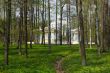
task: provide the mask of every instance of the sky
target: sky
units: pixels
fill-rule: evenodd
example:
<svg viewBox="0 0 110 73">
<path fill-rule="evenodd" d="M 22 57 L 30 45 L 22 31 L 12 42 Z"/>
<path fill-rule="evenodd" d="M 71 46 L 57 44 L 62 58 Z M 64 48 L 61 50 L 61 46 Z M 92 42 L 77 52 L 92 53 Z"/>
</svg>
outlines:
<svg viewBox="0 0 110 73">
<path fill-rule="evenodd" d="M 50 10 L 51 11 L 51 20 L 54 21 L 56 20 L 56 0 L 50 0 L 52 9 Z M 71 15 L 73 15 L 76 14 L 76 6 L 75 6 L 75 3 L 74 3 L 75 1 L 73 1 L 72 5 L 71 5 Z M 66 5 L 64 6 L 63 11 L 65 11 L 63 12 L 63 15 L 65 15 L 65 12 L 66 12 Z M 19 10 L 18 8 L 16 13 L 16 16 L 19 16 L 20 11 Z M 60 18 L 60 14 L 59 14 L 60 9 L 58 9 L 58 20 Z M 35 11 L 34 13 L 36 13 Z M 59 5 L 59 2 L 58 2 Z M 58 7 L 59 8 L 59 7 Z M 35 10 L 36 11 L 36 10 Z"/>
<path fill-rule="evenodd" d="M 51 10 L 51 18 L 54 21 L 56 16 L 56 0 L 51 0 L 51 5 L 54 8 Z M 75 6 L 75 1 L 73 0 L 73 2 L 71 6 L 71 15 L 73 15 L 76 14 L 76 6 Z M 64 6 L 63 11 L 65 11 L 63 12 L 63 15 L 65 15 L 64 12 L 66 12 L 66 5 Z M 58 14 L 58 18 L 60 18 L 60 14 Z M 58 2 L 58 3 L 60 3 Z M 59 7 L 58 7 L 59 8 Z M 59 10 L 60 10 L 60 9 Z"/>
</svg>

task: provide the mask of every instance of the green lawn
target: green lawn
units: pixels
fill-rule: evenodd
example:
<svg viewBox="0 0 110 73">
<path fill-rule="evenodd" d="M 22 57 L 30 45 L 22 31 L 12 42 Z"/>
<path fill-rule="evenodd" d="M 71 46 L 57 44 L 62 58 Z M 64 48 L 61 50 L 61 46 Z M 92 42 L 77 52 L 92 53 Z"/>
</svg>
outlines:
<svg viewBox="0 0 110 73">
<path fill-rule="evenodd" d="M 102 55 L 101 57 L 97 56 L 97 52 L 96 49 L 92 48 L 94 49 L 87 49 L 87 60 L 88 66 L 83 67 L 83 66 L 80 65 L 80 56 L 79 49 L 77 48 L 80 48 L 76 45 L 71 46 L 71 49 L 70 47 L 65 45 L 61 46 L 57 46 L 53 45 L 52 48 L 52 53 L 50 54 L 48 54 L 48 46 L 35 45 L 34 44 L 33 49 L 28 49 L 29 51 L 29 58 L 25 58 L 25 56 L 22 56 L 18 55 L 17 50 L 14 48 L 10 48 L 9 59 L 9 64 L 10 65 L 6 66 L 3 65 L 4 57 L 3 51 L 4 51 L 1 47 L 0 52 L 0 73 L 55 73 L 55 68 L 54 66 L 56 61 L 61 58 L 63 57 L 64 59 L 62 66 L 64 71 L 66 72 L 64 73 L 110 73 L 110 54 L 106 54 L 108 53 Z"/>
<path fill-rule="evenodd" d="M 87 66 L 81 66 L 80 61 L 80 56 L 78 52 L 76 51 L 75 51 L 67 57 L 64 59 L 63 66 L 62 66 L 65 71 L 65 73 L 110 73 L 110 53 L 104 53 L 100 56 L 98 56 L 96 48 L 92 48 L 94 49 L 86 49 L 87 57 Z"/>
</svg>

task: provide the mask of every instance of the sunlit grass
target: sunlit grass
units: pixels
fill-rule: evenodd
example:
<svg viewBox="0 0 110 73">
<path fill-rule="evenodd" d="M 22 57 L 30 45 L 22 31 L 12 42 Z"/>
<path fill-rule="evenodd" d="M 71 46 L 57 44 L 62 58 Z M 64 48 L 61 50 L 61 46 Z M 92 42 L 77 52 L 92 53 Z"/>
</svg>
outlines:
<svg viewBox="0 0 110 73">
<path fill-rule="evenodd" d="M 97 51 L 94 47 L 93 49 L 86 49 L 87 57 L 87 66 L 82 66 L 80 60 L 80 55 L 77 51 L 77 53 L 72 52 L 74 53 L 70 54 L 67 58 L 66 57 L 63 63 L 63 66 L 62 66 L 65 71 L 65 73 L 110 73 L 110 53 L 105 53 L 100 56 L 98 56 Z"/>
<path fill-rule="evenodd" d="M 63 69 L 65 72 L 66 73 L 109 73 L 110 71 L 110 55 L 109 53 L 105 53 L 100 56 L 98 56 L 97 51 L 95 47 L 92 49 L 86 49 L 87 55 L 87 66 L 81 66 L 80 55 L 80 53 L 78 45 L 74 45 L 70 47 L 70 46 L 65 45 L 59 46 L 61 45 L 52 45 L 52 51 L 50 54 L 48 51 L 48 45 L 33 45 L 33 49 L 28 49 L 29 54 L 29 58 L 26 58 L 25 55 L 21 56 L 18 53 L 18 51 L 14 45 L 11 49 L 10 47 L 9 56 L 9 65 L 7 66 L 4 65 L 4 50 L 1 46 L 0 49 L 0 73 L 55 73 L 55 62 L 60 59 L 63 58 L 64 58 L 64 60 L 62 64 Z"/>
<path fill-rule="evenodd" d="M 68 49 L 68 46 L 54 46 L 53 44 L 52 48 L 52 52 L 50 53 L 48 53 L 48 46 L 46 45 L 47 46 L 41 45 L 35 45 L 34 44 L 33 49 L 28 49 L 29 53 L 29 58 L 25 58 L 25 56 L 20 56 L 17 51 L 19 51 L 15 48 L 17 47 L 10 48 L 9 59 L 9 65 L 7 66 L 3 65 L 4 57 L 3 52 L 4 52 L 3 48 L 1 49 L 0 56 L 0 62 L 1 60 L 0 69 L 0 73 L 55 73 L 55 68 L 54 66 L 57 59 L 63 57 L 61 56 L 65 56 L 72 50 Z"/>
</svg>

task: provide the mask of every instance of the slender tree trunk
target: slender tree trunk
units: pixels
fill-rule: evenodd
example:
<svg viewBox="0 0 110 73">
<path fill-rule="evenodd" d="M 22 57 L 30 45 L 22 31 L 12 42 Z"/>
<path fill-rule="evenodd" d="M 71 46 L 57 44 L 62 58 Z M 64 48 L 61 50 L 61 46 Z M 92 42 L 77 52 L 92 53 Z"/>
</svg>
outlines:
<svg viewBox="0 0 110 73">
<path fill-rule="evenodd" d="M 27 25 L 27 0 L 24 0 L 24 18 L 25 30 L 25 51 L 26 59 L 28 56 L 28 43 L 27 45 L 28 38 Z"/>
<path fill-rule="evenodd" d="M 104 4 L 104 12 L 105 10 L 104 15 L 104 43 L 105 51 L 108 51 L 108 47 L 107 42 L 108 38 L 107 40 L 108 32 L 107 34 L 108 30 L 108 2 L 109 4 L 108 0 L 103 0 L 105 1 Z"/>
<path fill-rule="evenodd" d="M 33 16 L 34 12 L 34 9 L 32 5 L 33 1 L 30 2 L 32 2 L 31 5 L 31 28 L 30 41 L 30 47 L 32 50 L 32 46 L 33 36 L 33 25 L 34 23 L 33 24 L 34 20 L 33 17 L 34 19 L 34 14 Z"/>
<path fill-rule="evenodd" d="M 78 40 L 80 45 L 80 31 L 79 18 L 79 7 L 78 2 L 80 1 L 76 0 L 76 8 L 78 20 Z"/>
<path fill-rule="evenodd" d="M 57 44 L 57 42 L 58 38 L 57 40 L 58 35 L 57 34 L 58 33 L 57 30 L 58 32 L 57 25 L 57 18 L 58 6 L 57 8 L 58 3 L 57 2 L 59 0 L 56 0 L 56 46 Z"/>
<path fill-rule="evenodd" d="M 35 27 L 37 30 L 36 26 L 37 28 L 38 22 L 38 0 L 36 2 L 36 23 Z"/>
<path fill-rule="evenodd" d="M 40 39 L 39 26 L 39 22 L 40 18 L 39 20 L 40 16 L 40 11 L 39 13 L 40 9 L 40 4 L 39 6 L 40 1 L 38 0 L 37 0 L 36 5 L 36 24 L 37 34 L 36 38 L 37 36 L 36 40 L 37 39 L 36 43 L 39 44 L 40 44 Z"/>
<path fill-rule="evenodd" d="M 99 56 L 101 51 L 100 46 L 100 41 L 99 28 L 99 21 L 97 8 L 97 0 L 94 0 L 94 4 L 96 5 L 96 9 L 95 10 L 96 16 L 95 20 L 96 24 L 96 43 Z"/>
<path fill-rule="evenodd" d="M 48 40 L 49 52 L 51 52 L 51 26 L 50 13 L 50 0 L 48 0 L 48 25 L 49 23 L 48 27 L 49 31 L 48 36 Z"/>
<path fill-rule="evenodd" d="M 36 5 L 36 26 L 37 32 L 39 31 L 39 0 L 37 0 Z M 37 44 L 39 44 L 39 34 L 37 33 Z"/>
<path fill-rule="evenodd" d="M 92 48 L 92 30 L 91 17 L 91 4 L 90 2 L 89 9 L 89 24 L 90 28 L 89 29 L 90 34 L 89 37 L 90 48 Z"/>
<path fill-rule="evenodd" d="M 62 45 L 62 15 L 63 11 L 62 0 L 60 0 L 60 33 L 59 37 L 60 41 L 60 45 Z"/>
<path fill-rule="evenodd" d="M 6 14 L 7 18 L 6 18 L 5 31 L 4 29 L 5 33 L 5 37 L 4 39 L 5 45 L 4 43 L 5 50 L 4 48 L 5 56 L 5 62 L 4 60 L 5 65 L 8 65 L 9 63 L 8 54 L 9 56 L 9 51 L 10 37 L 10 32 L 11 18 L 11 0 L 8 0 L 6 4 L 7 8 L 6 6 Z"/>
<path fill-rule="evenodd" d="M 21 56 L 22 52 L 21 49 L 22 49 L 21 45 L 22 47 L 22 31 L 23 19 L 23 4 L 22 6 L 23 2 L 21 0 L 20 2 L 20 17 L 19 30 L 19 35 L 18 44 L 19 52 L 18 52 Z"/>
<path fill-rule="evenodd" d="M 36 32 L 38 32 L 37 37 L 37 44 L 40 44 L 40 36 L 39 29 L 40 31 L 39 27 L 40 23 L 39 25 L 40 21 L 40 7 L 39 3 L 40 5 L 40 0 L 38 0 L 38 23 L 37 27 L 38 31 Z"/>
<path fill-rule="evenodd" d="M 69 44 L 69 7 L 67 3 L 67 44 Z"/>
<path fill-rule="evenodd" d="M 83 20 L 82 7 L 82 0 L 79 0 L 79 17 L 80 29 L 80 48 L 81 52 L 80 50 L 81 54 L 82 65 L 86 65 L 86 54 L 84 40 L 84 27 Z"/>
<path fill-rule="evenodd" d="M 69 0 L 69 43 L 71 46 L 71 6 L 70 8 L 71 1 Z"/>
<path fill-rule="evenodd" d="M 44 44 L 45 38 L 45 23 L 44 16 L 45 18 L 44 14 L 44 10 L 45 12 L 44 7 L 45 7 L 44 4 L 44 0 L 43 1 L 43 10 L 41 14 L 42 16 L 42 40 L 41 44 Z"/>
<path fill-rule="evenodd" d="M 46 1 L 47 0 L 44 0 L 44 5 L 45 3 L 44 7 L 45 5 L 44 9 L 45 13 L 45 21 L 44 32 L 44 46 L 46 42 L 45 43 L 46 38 L 45 40 L 45 33 L 46 35 L 45 30 L 45 28 L 47 24 L 46 21 L 47 17 L 46 19 L 47 15 L 47 10 L 46 6 L 47 8 Z"/>
<path fill-rule="evenodd" d="M 103 4 L 102 15 L 102 20 L 101 33 L 101 50 L 102 52 L 106 52 L 107 50 L 107 46 L 106 43 L 107 45 L 106 41 L 107 43 L 106 35 L 107 37 L 106 30 L 107 30 L 106 27 L 107 23 L 108 25 L 107 21 L 108 23 L 107 19 L 108 21 L 107 15 L 108 17 L 108 0 L 102 0 Z"/>
</svg>

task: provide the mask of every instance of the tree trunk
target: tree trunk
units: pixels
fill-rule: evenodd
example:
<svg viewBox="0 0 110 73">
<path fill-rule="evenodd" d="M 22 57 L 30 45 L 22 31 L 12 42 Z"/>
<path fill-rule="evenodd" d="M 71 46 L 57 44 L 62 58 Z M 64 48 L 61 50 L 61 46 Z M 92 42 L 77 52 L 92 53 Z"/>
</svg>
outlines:
<svg viewBox="0 0 110 73">
<path fill-rule="evenodd" d="M 51 26 L 50 13 L 50 0 L 48 0 L 48 25 L 49 23 L 48 27 L 49 31 L 48 36 L 48 40 L 49 52 L 51 52 Z"/>
<path fill-rule="evenodd" d="M 19 35 L 18 44 L 19 52 L 18 52 L 21 56 L 22 52 L 21 49 L 22 49 L 21 45 L 22 47 L 22 32 L 23 20 L 23 4 L 22 6 L 23 2 L 21 0 L 20 2 L 20 7 L 21 5 L 20 10 L 20 19 L 19 23 L 20 21 L 19 26 Z"/>
<path fill-rule="evenodd" d="M 107 42 L 106 35 L 107 37 L 106 30 L 107 30 L 106 27 L 108 23 L 107 24 L 108 20 L 108 17 L 107 19 L 108 13 L 108 0 L 102 0 L 103 4 L 103 8 L 102 11 L 103 9 L 102 14 L 102 24 L 101 29 L 102 27 L 101 32 L 101 50 L 102 52 L 106 52 L 107 50 Z"/>
<path fill-rule="evenodd" d="M 70 4 L 71 4 L 70 0 L 69 1 L 69 43 L 71 46 L 71 9 Z"/>
<path fill-rule="evenodd" d="M 58 32 L 57 25 L 57 16 L 58 8 L 57 7 L 58 3 L 57 2 L 59 0 L 56 0 L 56 46 L 57 44 L 57 42 L 58 38 L 57 40 L 58 35 L 57 34 L 58 33 L 57 30 Z"/>
<path fill-rule="evenodd" d="M 96 43 L 99 56 L 101 51 L 100 46 L 100 41 L 99 28 L 99 21 L 97 9 L 97 0 L 94 0 L 94 3 L 96 6 L 95 12 L 96 16 L 95 20 L 96 24 Z"/>
<path fill-rule="evenodd" d="M 27 0 L 24 0 L 24 19 L 25 31 L 25 51 L 26 59 L 28 56 L 28 43 L 27 45 L 28 38 L 27 25 Z"/>
<path fill-rule="evenodd" d="M 44 44 L 45 38 L 45 23 L 44 16 L 45 18 L 44 14 L 44 10 L 45 12 L 44 7 L 44 0 L 43 1 L 43 11 L 41 12 L 42 18 L 42 40 L 41 44 Z"/>
<path fill-rule="evenodd" d="M 4 48 L 5 56 L 5 61 L 4 61 L 6 66 L 7 65 L 9 64 L 8 60 L 9 61 L 8 59 L 9 51 L 10 37 L 10 32 L 11 18 L 11 0 L 8 0 L 6 4 L 6 14 L 7 18 L 6 18 L 5 31 L 4 29 L 5 35 L 4 40 L 4 44 L 5 50 Z"/>
<path fill-rule="evenodd" d="M 81 51 L 81 55 L 82 65 L 84 65 L 85 67 L 86 63 L 86 54 L 84 40 L 84 27 L 83 20 L 82 7 L 82 0 L 79 0 L 79 11 L 78 15 L 79 13 L 79 18 L 80 30 L 80 51 L 81 49 L 80 53 Z"/>
<path fill-rule="evenodd" d="M 67 44 L 69 44 L 69 7 L 67 3 Z"/>
<path fill-rule="evenodd" d="M 34 22 L 33 24 L 34 20 L 33 17 L 34 19 L 34 14 L 33 16 L 34 12 L 34 9 L 32 5 L 33 1 L 30 2 L 32 2 L 31 5 L 31 22 L 30 20 L 31 24 L 31 28 L 30 41 L 30 47 L 32 50 L 32 46 L 33 36 L 33 26 Z"/>
<path fill-rule="evenodd" d="M 60 33 L 59 37 L 60 41 L 60 45 L 62 45 L 62 15 L 63 11 L 62 0 L 60 0 Z"/>
<path fill-rule="evenodd" d="M 79 7 L 78 2 L 80 1 L 76 0 L 76 8 L 78 21 L 78 41 L 80 45 L 80 31 L 79 18 Z"/>
</svg>

